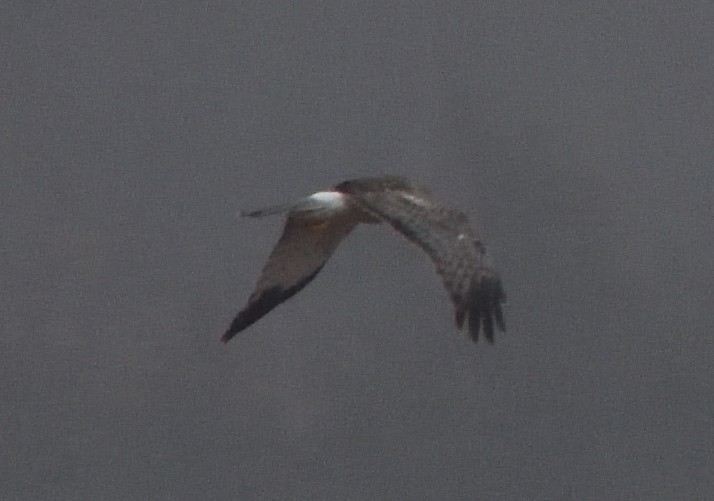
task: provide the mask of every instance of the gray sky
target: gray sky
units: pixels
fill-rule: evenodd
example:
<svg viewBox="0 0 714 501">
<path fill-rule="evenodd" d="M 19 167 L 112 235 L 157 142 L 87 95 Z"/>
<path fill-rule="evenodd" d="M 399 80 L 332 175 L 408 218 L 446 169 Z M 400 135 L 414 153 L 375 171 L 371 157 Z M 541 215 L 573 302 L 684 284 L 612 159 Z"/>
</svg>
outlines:
<svg viewBox="0 0 714 501">
<path fill-rule="evenodd" d="M 71 7 L 6 2 L 0 16 L 1 283 L 0 314 L 0 489 L 3 499 L 711 499 L 714 495 L 714 239 L 712 194 L 714 155 L 714 7 L 709 1 L 673 2 L 638 2 L 310 2 L 73 2 Z M 482 230 L 507 286 L 507 331 L 494 346 L 472 343 L 454 328 L 451 305 L 427 258 L 384 227 L 359 228 L 343 245 L 313 284 L 226 346 L 218 339 L 247 298 L 282 222 L 237 220 L 236 211 L 287 201 L 351 177 L 381 173 L 402 174 L 431 187 L 437 196 L 466 211 Z"/>
</svg>

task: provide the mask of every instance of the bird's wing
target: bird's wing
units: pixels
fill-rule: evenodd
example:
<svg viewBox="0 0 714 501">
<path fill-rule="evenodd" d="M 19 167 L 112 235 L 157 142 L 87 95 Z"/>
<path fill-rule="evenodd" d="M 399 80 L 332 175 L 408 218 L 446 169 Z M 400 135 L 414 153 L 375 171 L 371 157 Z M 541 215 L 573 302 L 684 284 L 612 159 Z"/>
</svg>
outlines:
<svg viewBox="0 0 714 501">
<path fill-rule="evenodd" d="M 340 188 L 351 195 L 354 203 L 373 216 L 388 223 L 407 238 L 425 251 L 431 258 L 454 304 L 457 327 L 461 328 L 467 315 L 469 320 L 469 330 L 473 340 L 477 341 L 482 325 L 486 340 L 493 343 L 494 325 L 501 331 L 505 331 L 501 305 L 505 296 L 499 276 L 489 259 L 482 244 L 477 238 L 465 214 L 433 200 L 426 190 L 414 186 L 410 187 L 380 190 L 362 189 L 358 186 L 343 184 Z"/>
<path fill-rule="evenodd" d="M 226 342 L 302 289 L 315 277 L 340 243 L 357 224 L 347 212 L 317 215 L 313 212 L 294 211 L 289 214 L 281 237 L 271 253 L 263 269 L 254 291 L 251 295 L 246 306 L 239 312 L 221 339 Z M 259 211 L 250 215 L 264 215 Z"/>
</svg>

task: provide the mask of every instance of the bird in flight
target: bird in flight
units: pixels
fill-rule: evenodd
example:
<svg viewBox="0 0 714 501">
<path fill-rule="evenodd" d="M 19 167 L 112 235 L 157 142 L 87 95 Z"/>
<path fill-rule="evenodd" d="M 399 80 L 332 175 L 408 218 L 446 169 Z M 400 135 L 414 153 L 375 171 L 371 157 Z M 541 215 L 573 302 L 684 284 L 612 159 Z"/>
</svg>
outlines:
<svg viewBox="0 0 714 501">
<path fill-rule="evenodd" d="M 489 342 L 493 343 L 494 327 L 503 332 L 505 328 L 501 306 L 505 296 L 499 276 L 487 255 L 483 244 L 478 238 L 464 213 L 434 200 L 427 190 L 400 177 L 374 177 L 344 181 L 328 191 L 320 191 L 290 204 L 277 206 L 241 214 L 247 217 L 258 217 L 287 213 L 287 220 L 281 237 L 269 256 L 247 305 L 239 312 L 221 339 L 225 343 L 298 292 L 314 279 L 342 240 L 360 223 L 374 224 L 386 223 L 427 253 L 433 262 L 454 305 L 456 324 L 460 330 L 468 317 L 468 329 L 472 340 L 477 342 L 481 329 Z"/>
</svg>

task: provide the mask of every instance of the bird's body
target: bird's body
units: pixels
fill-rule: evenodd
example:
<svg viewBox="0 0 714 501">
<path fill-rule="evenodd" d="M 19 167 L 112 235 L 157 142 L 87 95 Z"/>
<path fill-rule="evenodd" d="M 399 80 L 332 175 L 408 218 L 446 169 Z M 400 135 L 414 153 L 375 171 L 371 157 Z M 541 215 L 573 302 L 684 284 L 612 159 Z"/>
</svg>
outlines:
<svg viewBox="0 0 714 501">
<path fill-rule="evenodd" d="M 482 326 L 487 340 L 493 342 L 494 324 L 500 331 L 506 331 L 500 306 L 505 297 L 498 274 L 491 264 L 480 241 L 463 213 L 433 200 L 427 190 L 399 177 L 349 179 L 330 190 L 317 192 L 292 204 L 273 207 L 244 214 L 249 217 L 259 217 L 287 212 L 288 216 L 282 236 L 271 253 L 247 305 L 236 317 L 222 339 L 226 342 L 303 288 L 317 275 L 341 241 L 360 223 L 372 224 L 387 223 L 426 252 L 434 263 L 454 304 L 457 327 L 461 328 L 467 316 L 471 338 L 476 341 Z"/>
</svg>

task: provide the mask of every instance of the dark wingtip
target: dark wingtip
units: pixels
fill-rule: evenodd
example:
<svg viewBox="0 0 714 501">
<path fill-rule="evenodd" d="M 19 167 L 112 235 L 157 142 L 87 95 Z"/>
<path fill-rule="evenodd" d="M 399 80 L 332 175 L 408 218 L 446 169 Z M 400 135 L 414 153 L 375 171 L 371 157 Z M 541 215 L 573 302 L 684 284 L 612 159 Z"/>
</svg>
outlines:
<svg viewBox="0 0 714 501">
<path fill-rule="evenodd" d="M 500 304 L 505 301 L 505 296 L 500 279 L 496 273 L 490 270 L 483 270 L 474 277 L 471 287 L 470 296 L 469 323 L 469 332 L 473 341 L 477 343 L 482 327 L 485 338 L 490 344 L 494 343 L 495 329 L 505 333 L 505 324 Z"/>
<path fill-rule="evenodd" d="M 229 330 L 225 332 L 221 338 L 221 342 L 225 344 L 226 343 L 232 339 L 238 332 L 233 332 Z"/>
<path fill-rule="evenodd" d="M 264 290 L 256 297 L 255 293 L 250 299 L 247 306 L 239 312 L 232 322 L 229 328 L 221 338 L 222 343 L 226 343 L 236 335 L 256 322 L 281 303 L 285 301 L 294 295 L 312 281 L 322 268 L 324 263 L 323 263 L 296 284 L 285 289 L 277 286 Z"/>
<path fill-rule="evenodd" d="M 274 305 L 268 306 L 267 301 L 262 302 L 258 301 L 250 304 L 239 313 L 232 322 L 228 330 L 222 335 L 221 340 L 224 344 L 231 340 L 235 336 L 258 320 L 274 307 Z"/>
<path fill-rule="evenodd" d="M 465 318 L 466 312 L 466 310 L 462 308 L 457 308 L 455 312 L 455 321 L 458 328 L 461 329 L 463 326 Z"/>
<path fill-rule="evenodd" d="M 231 325 L 221 338 L 222 343 L 226 343 L 236 335 L 259 320 L 279 304 L 292 295 L 291 291 L 285 291 L 278 287 L 274 287 L 263 291 L 259 296 L 250 298 L 247 306 L 242 310 L 238 314 L 231 323 Z"/>
</svg>

